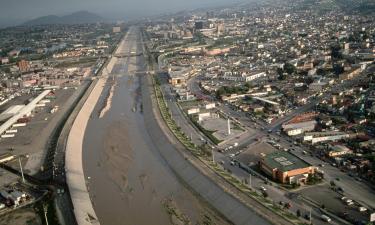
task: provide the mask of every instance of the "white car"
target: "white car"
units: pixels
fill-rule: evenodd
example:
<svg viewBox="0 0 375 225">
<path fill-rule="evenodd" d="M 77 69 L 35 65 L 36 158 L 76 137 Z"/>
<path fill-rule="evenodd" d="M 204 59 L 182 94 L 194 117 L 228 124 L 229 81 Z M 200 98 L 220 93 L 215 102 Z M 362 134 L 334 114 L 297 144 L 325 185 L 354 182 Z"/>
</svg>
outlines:
<svg viewBox="0 0 375 225">
<path fill-rule="evenodd" d="M 327 222 L 331 222 L 331 218 L 326 215 L 322 215 L 321 218 L 323 221 Z"/>
<path fill-rule="evenodd" d="M 361 212 L 367 211 L 367 208 L 366 208 L 362 206 L 357 209 Z"/>
<path fill-rule="evenodd" d="M 354 202 L 350 201 L 352 202 L 347 202 L 345 203 L 349 206 L 354 204 Z"/>
</svg>

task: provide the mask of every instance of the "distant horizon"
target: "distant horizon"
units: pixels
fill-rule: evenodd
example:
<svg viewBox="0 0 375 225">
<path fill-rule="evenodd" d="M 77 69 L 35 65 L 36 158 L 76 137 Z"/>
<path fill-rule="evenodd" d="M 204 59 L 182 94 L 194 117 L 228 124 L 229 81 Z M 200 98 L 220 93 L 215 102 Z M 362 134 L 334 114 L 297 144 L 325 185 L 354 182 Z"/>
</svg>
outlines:
<svg viewBox="0 0 375 225">
<path fill-rule="evenodd" d="M 0 10 L 0 27 L 4 28 L 5 27 L 21 25 L 25 22 L 41 17 L 50 15 L 63 16 L 82 11 L 87 11 L 98 15 L 110 21 L 133 19 L 144 17 L 153 16 L 166 13 L 171 13 L 186 10 L 191 10 L 199 8 L 212 7 L 237 3 L 240 1 L 234 0 L 200 0 L 190 0 L 189 2 L 185 2 L 182 0 L 159 0 L 159 3 L 149 0 L 138 0 L 136 4 L 130 0 L 107 0 L 113 3 L 103 5 L 103 3 L 98 0 L 93 0 L 92 3 L 88 4 L 87 0 L 82 0 L 74 3 L 70 0 L 59 2 L 44 0 L 32 0 L 25 2 L 21 2 L 21 0 L 0 0 L 1 7 Z M 19 8 L 27 8 L 27 12 L 20 12 Z M 42 7 L 37 7 L 42 5 Z"/>
</svg>

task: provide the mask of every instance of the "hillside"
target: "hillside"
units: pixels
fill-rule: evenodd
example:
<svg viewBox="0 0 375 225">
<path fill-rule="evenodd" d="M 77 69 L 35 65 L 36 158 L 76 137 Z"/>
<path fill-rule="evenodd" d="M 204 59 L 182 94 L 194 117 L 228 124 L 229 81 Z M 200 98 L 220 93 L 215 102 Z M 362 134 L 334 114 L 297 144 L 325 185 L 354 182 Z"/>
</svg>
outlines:
<svg viewBox="0 0 375 225">
<path fill-rule="evenodd" d="M 104 20 L 103 18 L 93 13 L 92 13 L 85 11 L 80 11 L 71 14 L 59 17 L 60 16 L 52 15 L 44 16 L 28 21 L 23 24 L 25 26 L 41 25 L 54 24 L 75 24 L 90 23 L 103 22 Z"/>
<path fill-rule="evenodd" d="M 322 12 L 326 11 L 335 10 L 341 10 L 347 13 L 355 13 L 368 14 L 375 13 L 375 1 L 371 0 L 299 0 L 295 1 L 293 0 L 292 4 L 296 10 L 304 10 L 308 9 L 322 11 Z"/>
</svg>

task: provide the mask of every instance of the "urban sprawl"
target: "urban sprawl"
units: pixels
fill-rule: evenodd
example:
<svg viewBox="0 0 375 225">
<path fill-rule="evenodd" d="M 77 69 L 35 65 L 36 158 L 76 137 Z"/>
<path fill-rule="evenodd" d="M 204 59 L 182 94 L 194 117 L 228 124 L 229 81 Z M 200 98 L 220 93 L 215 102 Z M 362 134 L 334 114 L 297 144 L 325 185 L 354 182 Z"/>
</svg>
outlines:
<svg viewBox="0 0 375 225">
<path fill-rule="evenodd" d="M 145 20 L 140 25 L 144 39 L 144 50 L 154 83 L 161 114 L 175 136 L 190 152 L 237 189 L 278 215 L 286 218 L 292 224 L 371 224 L 375 219 L 375 24 L 374 14 L 349 13 L 340 9 L 324 10 L 314 6 L 299 7 L 303 1 L 288 1 L 276 4 L 247 4 L 210 10 L 199 10 Z M 19 214 L 20 221 L 30 216 L 23 211 L 29 204 L 46 213 L 53 193 L 63 198 L 67 197 L 64 174 L 64 152 L 59 139 L 68 115 L 72 113 L 91 83 L 101 74 L 106 74 L 107 59 L 132 56 L 115 54 L 116 47 L 131 24 L 120 22 L 116 24 L 53 25 L 8 28 L 0 30 L 0 155 L 0 214 Z M 48 181 L 52 176 L 57 185 L 55 189 L 50 187 Z M 31 220 L 42 221 L 45 217 L 31 216 Z"/>
</svg>

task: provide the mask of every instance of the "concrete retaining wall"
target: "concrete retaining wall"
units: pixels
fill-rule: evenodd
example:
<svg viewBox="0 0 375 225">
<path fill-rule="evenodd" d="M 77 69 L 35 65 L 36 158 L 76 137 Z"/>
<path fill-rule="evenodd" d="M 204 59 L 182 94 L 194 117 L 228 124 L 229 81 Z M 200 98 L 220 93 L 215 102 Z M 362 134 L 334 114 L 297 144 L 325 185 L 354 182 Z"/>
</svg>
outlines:
<svg viewBox="0 0 375 225">
<path fill-rule="evenodd" d="M 89 217 L 97 218 L 94 210 L 91 201 L 87 188 L 82 163 L 82 148 L 84 136 L 88 121 L 93 110 L 102 92 L 105 83 L 105 79 L 99 79 L 87 100 L 77 116 L 73 124 L 68 137 L 66 148 L 66 179 L 73 204 L 77 223 L 80 225 L 99 224 L 99 221 L 90 221 Z"/>
</svg>

